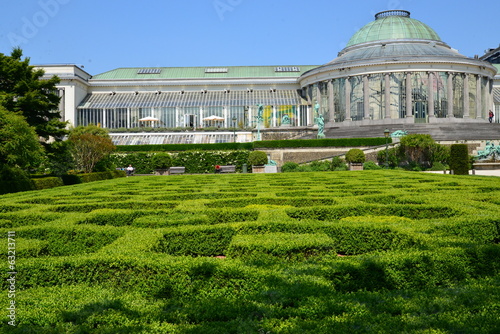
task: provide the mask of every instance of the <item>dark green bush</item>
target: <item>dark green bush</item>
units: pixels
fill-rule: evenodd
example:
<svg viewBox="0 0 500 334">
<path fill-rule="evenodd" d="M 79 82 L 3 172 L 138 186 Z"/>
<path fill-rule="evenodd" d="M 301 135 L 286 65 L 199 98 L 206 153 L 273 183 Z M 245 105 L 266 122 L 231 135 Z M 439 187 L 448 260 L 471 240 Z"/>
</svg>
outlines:
<svg viewBox="0 0 500 334">
<path fill-rule="evenodd" d="M 344 160 L 337 156 L 332 158 L 331 166 L 331 170 L 335 171 L 336 170 L 348 170 L 348 166 L 346 164 Z"/>
<path fill-rule="evenodd" d="M 382 167 L 376 164 L 372 161 L 368 161 L 363 164 L 363 169 L 366 170 L 377 170 L 382 169 Z"/>
<path fill-rule="evenodd" d="M 152 165 L 154 169 L 167 169 L 171 167 L 172 165 L 172 157 L 167 153 L 156 153 L 152 158 Z"/>
<path fill-rule="evenodd" d="M 15 167 L 10 167 L 6 165 L 0 167 L 0 194 L 12 193 L 17 192 L 26 191 L 35 189 L 35 187 L 27 172 Z"/>
<path fill-rule="evenodd" d="M 263 151 L 251 151 L 248 157 L 248 164 L 254 166 L 263 165 L 267 163 L 268 162 L 268 158 L 266 153 Z"/>
<path fill-rule="evenodd" d="M 346 153 L 345 157 L 346 161 L 350 163 L 361 163 L 365 162 L 365 155 L 363 151 L 359 149 L 351 149 Z"/>
<path fill-rule="evenodd" d="M 468 148 L 466 144 L 452 144 L 450 150 L 450 158 L 449 165 L 451 170 L 457 175 L 468 175 L 469 171 L 469 161 Z"/>
<path fill-rule="evenodd" d="M 127 176 L 126 175 L 125 171 L 119 170 L 114 170 L 112 171 L 98 172 L 94 173 L 82 174 L 78 174 L 62 175 L 61 177 L 63 181 L 64 185 L 68 185 L 84 183 L 97 181 L 118 178 Z"/>
<path fill-rule="evenodd" d="M 47 189 L 62 186 L 64 185 L 63 180 L 59 177 L 47 177 L 43 178 L 38 178 L 32 179 L 36 190 Z"/>
<path fill-rule="evenodd" d="M 281 170 L 283 173 L 292 172 L 296 171 L 299 166 L 299 164 L 294 162 L 287 162 L 282 165 Z"/>
</svg>

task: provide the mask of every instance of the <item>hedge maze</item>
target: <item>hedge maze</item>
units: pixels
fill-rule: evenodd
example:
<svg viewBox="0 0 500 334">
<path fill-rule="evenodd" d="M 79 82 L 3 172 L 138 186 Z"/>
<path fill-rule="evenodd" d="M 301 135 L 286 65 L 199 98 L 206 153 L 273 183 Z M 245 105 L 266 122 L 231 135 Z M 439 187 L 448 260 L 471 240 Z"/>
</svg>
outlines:
<svg viewBox="0 0 500 334">
<path fill-rule="evenodd" d="M 9 282 L 3 280 L 0 304 L 5 311 L 14 299 L 16 326 L 9 325 L 7 316 L 3 316 L 0 332 L 21 333 L 373 333 L 500 333 L 500 179 L 492 177 L 445 175 L 398 171 L 360 171 L 271 174 L 194 175 L 131 177 L 0 196 L 0 227 L 5 241 L 1 249 L 5 269 L 7 264 L 7 235 L 15 238 L 15 298 L 8 298 Z"/>
</svg>

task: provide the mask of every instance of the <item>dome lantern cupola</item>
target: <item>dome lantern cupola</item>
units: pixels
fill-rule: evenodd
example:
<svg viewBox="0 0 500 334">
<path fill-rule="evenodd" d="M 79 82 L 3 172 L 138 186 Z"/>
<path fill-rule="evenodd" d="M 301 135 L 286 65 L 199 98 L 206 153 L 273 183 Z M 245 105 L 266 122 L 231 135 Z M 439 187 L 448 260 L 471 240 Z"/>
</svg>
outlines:
<svg viewBox="0 0 500 334">
<path fill-rule="evenodd" d="M 366 25 L 353 35 L 347 44 L 347 48 L 353 46 L 372 42 L 385 41 L 418 40 L 425 40 L 441 42 L 439 35 L 431 28 L 427 25 L 410 17 L 410 12 L 403 10 L 389 10 L 380 12 L 375 15 L 375 20 Z"/>
</svg>

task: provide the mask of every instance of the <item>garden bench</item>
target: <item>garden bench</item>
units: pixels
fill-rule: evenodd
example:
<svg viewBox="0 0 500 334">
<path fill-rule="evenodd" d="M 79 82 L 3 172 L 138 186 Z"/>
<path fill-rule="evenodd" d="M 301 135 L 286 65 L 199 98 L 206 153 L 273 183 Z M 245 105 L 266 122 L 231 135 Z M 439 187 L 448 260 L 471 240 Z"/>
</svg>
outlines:
<svg viewBox="0 0 500 334">
<path fill-rule="evenodd" d="M 234 173 L 237 171 L 235 170 L 236 166 L 234 165 L 228 165 L 224 166 L 220 166 L 220 173 Z"/>
<path fill-rule="evenodd" d="M 169 174 L 184 174 L 185 172 L 185 167 L 181 166 L 183 167 L 178 166 L 176 167 L 170 167 L 169 170 Z"/>
</svg>

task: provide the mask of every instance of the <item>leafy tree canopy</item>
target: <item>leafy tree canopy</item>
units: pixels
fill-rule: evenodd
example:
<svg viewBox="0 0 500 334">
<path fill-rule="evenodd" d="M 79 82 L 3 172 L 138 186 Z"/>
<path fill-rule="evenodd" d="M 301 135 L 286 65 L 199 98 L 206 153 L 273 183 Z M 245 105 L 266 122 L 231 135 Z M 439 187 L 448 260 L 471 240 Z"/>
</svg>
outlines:
<svg viewBox="0 0 500 334">
<path fill-rule="evenodd" d="M 43 79 L 44 71 L 40 69 L 36 69 L 29 64 L 30 58 L 22 59 L 22 50 L 16 47 L 9 56 L 0 53 L 0 104 L 6 109 L 13 112 L 19 112 L 23 115 L 30 126 L 34 127 L 38 136 L 47 140 L 51 137 L 57 139 L 61 139 L 67 133 L 65 122 L 60 121 L 61 116 L 58 110 L 60 98 L 56 92 L 56 86 L 59 82 L 59 78 L 55 76 L 49 79 Z"/>
<path fill-rule="evenodd" d="M 33 127 L 29 126 L 24 117 L 17 113 L 11 112 L 0 106 L 0 165 L 4 165 L 24 169 L 37 168 L 43 161 L 45 156 L 43 148 L 39 142 L 38 137 Z"/>
<path fill-rule="evenodd" d="M 68 139 L 74 159 L 77 168 L 87 173 L 91 172 L 99 161 L 109 156 L 110 153 L 116 149 L 106 129 L 104 129 L 91 124 L 87 126 L 79 126 L 71 130 Z"/>
</svg>

